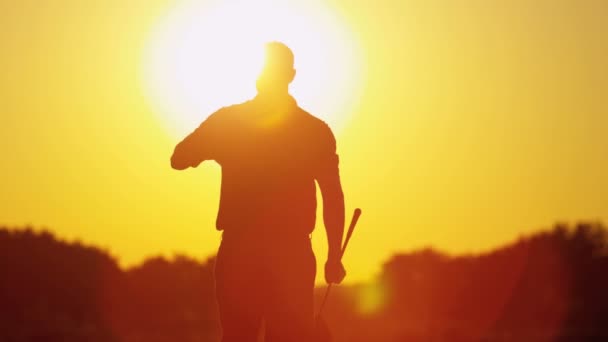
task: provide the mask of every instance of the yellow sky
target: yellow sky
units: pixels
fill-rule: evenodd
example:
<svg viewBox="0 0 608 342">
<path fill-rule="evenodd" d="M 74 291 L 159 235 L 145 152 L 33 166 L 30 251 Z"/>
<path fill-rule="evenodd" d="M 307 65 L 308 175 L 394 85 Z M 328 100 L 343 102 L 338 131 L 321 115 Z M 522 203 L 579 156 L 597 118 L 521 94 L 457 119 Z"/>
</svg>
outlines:
<svg viewBox="0 0 608 342">
<path fill-rule="evenodd" d="M 558 221 L 608 220 L 608 63 L 607 1 L 483 1 L 396 1 L 334 0 L 330 5 L 349 27 L 362 50 L 364 84 L 347 123 L 337 134 L 347 209 L 362 208 L 364 213 L 345 259 L 351 281 L 367 279 L 393 252 L 430 245 L 455 253 L 485 250 Z M 201 257 L 214 253 L 220 238 L 214 227 L 220 180 L 219 166 L 211 164 L 186 172 L 171 171 L 168 159 L 178 138 L 168 129 L 145 93 L 142 72 L 143 51 L 152 29 L 175 3 L 167 0 L 76 0 L 0 1 L 0 184 L 0 224 L 45 226 L 65 238 L 78 239 L 106 247 L 128 266 L 151 254 L 181 252 Z M 323 236 L 320 223 L 314 237 L 321 260 Z"/>
</svg>

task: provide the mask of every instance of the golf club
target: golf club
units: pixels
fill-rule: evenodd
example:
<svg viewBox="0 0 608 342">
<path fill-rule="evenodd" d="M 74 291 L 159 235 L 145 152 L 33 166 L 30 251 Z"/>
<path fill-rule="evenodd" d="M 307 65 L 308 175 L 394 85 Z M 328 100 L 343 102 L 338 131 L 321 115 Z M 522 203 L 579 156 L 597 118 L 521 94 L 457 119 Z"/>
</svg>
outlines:
<svg viewBox="0 0 608 342">
<path fill-rule="evenodd" d="M 315 319 L 315 342 L 326 342 L 331 340 L 331 336 L 328 328 L 325 322 L 322 317 L 323 311 L 331 290 L 333 283 L 329 283 L 328 285 L 317 315 Z M 347 246 L 353 233 L 354 229 L 361 214 L 361 209 L 357 207 L 354 211 L 346 236 L 345 240 L 342 246 L 340 254 L 340 261 L 343 256 Z"/>
</svg>

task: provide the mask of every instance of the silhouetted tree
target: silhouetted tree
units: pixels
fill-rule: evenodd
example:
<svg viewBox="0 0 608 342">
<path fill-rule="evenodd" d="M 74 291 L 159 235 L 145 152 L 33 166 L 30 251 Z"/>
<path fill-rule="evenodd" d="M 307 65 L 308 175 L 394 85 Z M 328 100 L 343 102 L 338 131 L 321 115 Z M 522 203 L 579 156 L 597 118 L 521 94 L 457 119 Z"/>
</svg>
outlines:
<svg viewBox="0 0 608 342">
<path fill-rule="evenodd" d="M 510 245 L 479 255 L 450 256 L 429 248 L 393 256 L 383 267 L 381 273 L 373 283 L 335 287 L 324 314 L 336 342 L 400 341 L 608 341 L 608 229 L 599 223 L 581 223 L 571 227 L 560 223 L 552 229 L 521 238 Z M 112 341 L 121 342 L 152 341 L 219 341 L 219 328 L 213 278 L 214 258 L 202 262 L 183 256 L 171 258 L 154 257 L 133 268 L 121 270 L 113 257 L 103 250 L 76 242 L 60 241 L 46 231 L 36 232 L 29 228 L 19 230 L 0 228 L 0 341 Z M 316 296 L 319 303 L 324 291 L 319 289 Z"/>
<path fill-rule="evenodd" d="M 116 263 L 108 254 L 96 248 L 83 246 L 78 243 L 66 243 L 58 241 L 48 232 L 35 233 L 30 229 L 9 231 L 5 229 L 0 231 L 0 341 L 62 341 L 67 340 L 112 341 L 118 340 L 110 325 L 108 301 L 114 300 L 123 275 Z"/>
<path fill-rule="evenodd" d="M 128 270 L 129 288 L 133 306 L 133 312 L 130 320 L 129 341 L 212 341 L 217 339 L 219 335 L 219 329 L 214 291 L 213 268 L 214 260 L 212 259 L 203 264 L 184 256 L 178 256 L 172 262 L 160 257 L 148 259 L 142 265 Z"/>
</svg>

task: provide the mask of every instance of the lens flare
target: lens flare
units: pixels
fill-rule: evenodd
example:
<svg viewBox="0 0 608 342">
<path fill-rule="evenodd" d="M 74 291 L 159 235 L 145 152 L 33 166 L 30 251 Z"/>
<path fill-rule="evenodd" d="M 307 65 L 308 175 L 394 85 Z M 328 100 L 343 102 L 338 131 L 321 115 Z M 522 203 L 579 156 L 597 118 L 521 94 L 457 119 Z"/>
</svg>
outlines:
<svg viewBox="0 0 608 342">
<path fill-rule="evenodd" d="M 375 313 L 380 312 L 384 307 L 386 303 L 387 299 L 387 289 L 383 284 L 378 282 L 379 283 L 371 283 L 360 287 L 358 293 L 358 297 L 357 308 L 359 313 L 365 315 L 371 315 Z"/>
</svg>

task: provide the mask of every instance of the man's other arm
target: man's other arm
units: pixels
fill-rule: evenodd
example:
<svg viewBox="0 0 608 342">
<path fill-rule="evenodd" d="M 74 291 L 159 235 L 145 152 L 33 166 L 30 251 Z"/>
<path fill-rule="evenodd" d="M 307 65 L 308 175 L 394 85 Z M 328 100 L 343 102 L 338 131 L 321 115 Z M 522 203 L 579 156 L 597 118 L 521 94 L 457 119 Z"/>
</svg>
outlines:
<svg viewBox="0 0 608 342">
<path fill-rule="evenodd" d="M 332 132 L 327 126 L 326 139 L 320 140 L 325 142 L 326 146 L 323 146 L 317 179 L 323 199 L 323 216 L 328 242 L 328 255 L 325 267 L 325 278 L 328 283 L 340 283 L 345 275 L 345 271 L 341 261 L 341 249 L 345 220 L 345 212 L 344 197 L 339 174 L 339 159 L 336 153 L 336 142 Z"/>
<path fill-rule="evenodd" d="M 215 159 L 214 152 L 218 148 L 220 133 L 218 127 L 218 111 L 207 118 L 198 128 L 179 143 L 177 144 L 171 157 L 171 165 L 173 169 L 179 170 L 183 170 L 189 167 L 197 167 L 202 161 Z"/>
</svg>

